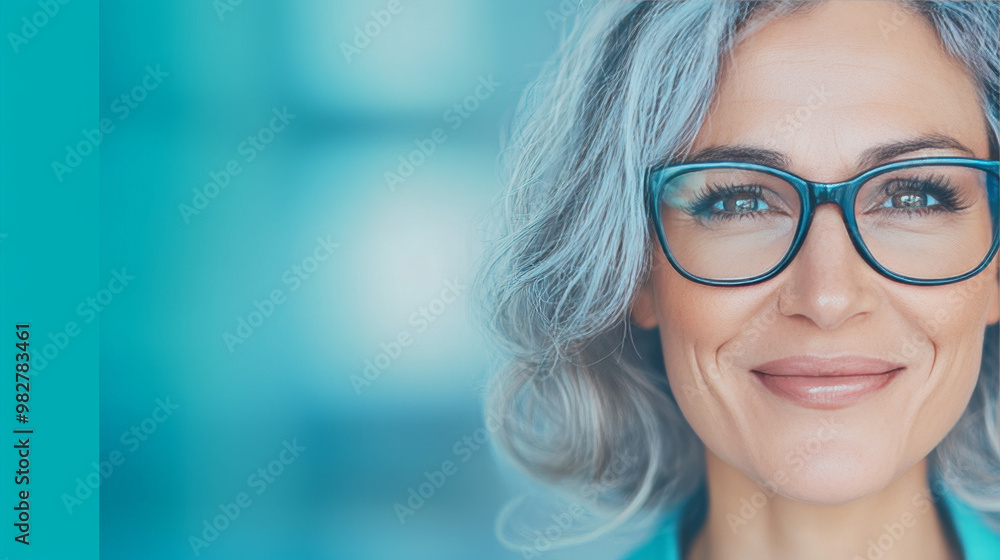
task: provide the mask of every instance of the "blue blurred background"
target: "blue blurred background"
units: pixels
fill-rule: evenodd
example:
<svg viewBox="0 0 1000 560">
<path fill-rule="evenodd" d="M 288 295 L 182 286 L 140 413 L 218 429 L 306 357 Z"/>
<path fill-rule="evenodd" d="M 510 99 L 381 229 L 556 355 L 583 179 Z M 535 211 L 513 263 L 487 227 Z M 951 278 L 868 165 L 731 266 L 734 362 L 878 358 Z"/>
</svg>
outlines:
<svg viewBox="0 0 1000 560">
<path fill-rule="evenodd" d="M 470 322 L 465 288 L 480 247 L 479 222 L 499 186 L 496 161 L 502 131 L 522 90 L 560 39 L 563 18 L 579 8 L 570 0 L 302 1 L 177 0 L 170 2 L 101 2 L 101 114 L 115 126 L 101 143 L 102 278 L 134 277 L 99 313 L 101 345 L 101 458 L 118 451 L 125 459 L 100 487 L 102 558 L 189 558 L 522 558 L 496 542 L 493 526 L 497 510 L 526 487 L 482 444 L 482 384 L 488 371 L 484 344 Z M 400 510 L 415 491 L 443 478 L 417 509 Z"/>
</svg>

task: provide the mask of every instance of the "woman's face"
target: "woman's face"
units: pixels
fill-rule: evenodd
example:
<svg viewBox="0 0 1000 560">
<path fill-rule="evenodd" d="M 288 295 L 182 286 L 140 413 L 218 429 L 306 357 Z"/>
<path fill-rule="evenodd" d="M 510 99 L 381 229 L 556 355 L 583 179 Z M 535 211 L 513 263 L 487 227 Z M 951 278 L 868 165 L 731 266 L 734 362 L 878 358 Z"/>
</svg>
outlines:
<svg viewBox="0 0 1000 560">
<path fill-rule="evenodd" d="M 742 287 L 710 287 L 683 279 L 665 259 L 657 244 L 651 277 L 634 304 L 633 321 L 644 327 L 660 326 L 668 379 L 681 409 L 710 452 L 750 478 L 789 498 L 814 503 L 841 503 L 872 494 L 921 461 L 949 431 L 965 409 L 978 377 L 985 326 L 1000 320 L 997 260 L 975 278 L 945 286 L 922 287 L 893 282 L 874 271 L 854 249 L 837 206 L 819 205 L 804 244 L 789 268 L 764 283 Z M 974 82 L 961 64 L 944 53 L 930 24 L 892 2 L 832 1 L 767 23 L 736 48 L 726 65 L 709 114 L 695 141 L 692 154 L 708 148 L 740 146 L 779 152 L 788 162 L 787 170 L 811 181 L 842 182 L 873 165 L 861 163 L 864 153 L 888 143 L 913 142 L 912 149 L 887 161 L 933 156 L 989 157 L 988 133 Z M 815 362 L 780 359 L 796 357 L 835 359 L 826 371 Z M 839 377 L 853 366 L 857 376 Z"/>
</svg>

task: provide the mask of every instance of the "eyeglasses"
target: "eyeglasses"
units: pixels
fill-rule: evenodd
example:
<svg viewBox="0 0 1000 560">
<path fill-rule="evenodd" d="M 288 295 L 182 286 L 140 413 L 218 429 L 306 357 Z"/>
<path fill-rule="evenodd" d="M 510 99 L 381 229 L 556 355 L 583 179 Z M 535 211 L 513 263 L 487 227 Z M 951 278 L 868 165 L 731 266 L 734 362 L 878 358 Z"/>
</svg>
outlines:
<svg viewBox="0 0 1000 560">
<path fill-rule="evenodd" d="M 961 281 L 982 271 L 998 251 L 998 183 L 1000 162 L 956 157 L 933 157 L 894 162 L 870 169 L 849 180 L 837 183 L 814 183 L 782 170 L 758 164 L 734 162 L 689 163 L 652 168 L 647 175 L 647 208 L 661 246 L 669 262 L 683 276 L 697 283 L 716 286 L 744 286 L 769 280 L 789 265 L 802 245 L 817 206 L 830 201 L 841 208 L 852 244 L 870 266 L 891 280 L 914 285 L 941 285 Z"/>
</svg>

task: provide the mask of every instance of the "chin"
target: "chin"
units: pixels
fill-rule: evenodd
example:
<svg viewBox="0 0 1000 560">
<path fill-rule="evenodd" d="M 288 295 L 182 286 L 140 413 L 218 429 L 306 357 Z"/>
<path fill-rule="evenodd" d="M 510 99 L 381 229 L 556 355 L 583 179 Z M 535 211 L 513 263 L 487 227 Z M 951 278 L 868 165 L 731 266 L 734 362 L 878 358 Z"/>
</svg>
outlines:
<svg viewBox="0 0 1000 560">
<path fill-rule="evenodd" d="M 776 464 L 760 469 L 754 479 L 764 481 L 763 486 L 771 491 L 791 500 L 820 505 L 837 505 L 852 502 L 872 495 L 884 489 L 905 470 L 894 457 L 886 456 L 886 449 L 878 445 L 869 448 L 856 444 L 849 444 L 841 440 L 827 443 L 823 449 L 807 458 L 803 458 L 794 451 L 786 455 Z"/>
</svg>

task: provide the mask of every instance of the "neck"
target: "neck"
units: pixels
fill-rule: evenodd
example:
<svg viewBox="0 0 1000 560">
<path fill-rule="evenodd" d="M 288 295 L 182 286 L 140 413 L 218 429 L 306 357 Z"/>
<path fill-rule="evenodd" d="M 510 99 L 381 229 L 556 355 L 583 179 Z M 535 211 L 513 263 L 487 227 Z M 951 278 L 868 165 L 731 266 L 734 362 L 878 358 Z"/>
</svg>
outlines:
<svg viewBox="0 0 1000 560">
<path fill-rule="evenodd" d="M 812 560 L 960 560 L 960 555 L 953 551 L 928 485 L 926 458 L 877 494 L 848 503 L 836 505 L 817 505 L 791 500 L 763 488 L 706 450 L 706 462 L 709 493 L 708 512 L 705 522 L 687 554 L 687 560 L 712 560 L 751 559 L 786 560 L 808 558 Z"/>
</svg>

